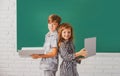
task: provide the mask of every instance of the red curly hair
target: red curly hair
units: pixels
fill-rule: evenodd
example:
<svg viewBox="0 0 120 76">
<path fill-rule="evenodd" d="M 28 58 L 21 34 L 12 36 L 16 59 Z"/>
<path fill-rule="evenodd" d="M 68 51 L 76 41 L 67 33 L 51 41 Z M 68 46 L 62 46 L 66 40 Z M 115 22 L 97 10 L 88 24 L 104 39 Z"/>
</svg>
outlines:
<svg viewBox="0 0 120 76">
<path fill-rule="evenodd" d="M 58 30 L 58 46 L 60 46 L 61 42 L 62 42 L 66 39 L 62 38 L 62 31 L 65 29 L 70 29 L 71 31 L 71 36 L 69 40 L 69 41 L 73 41 L 73 30 L 72 26 L 68 23 L 64 23 L 60 24 L 60 26 Z"/>
</svg>

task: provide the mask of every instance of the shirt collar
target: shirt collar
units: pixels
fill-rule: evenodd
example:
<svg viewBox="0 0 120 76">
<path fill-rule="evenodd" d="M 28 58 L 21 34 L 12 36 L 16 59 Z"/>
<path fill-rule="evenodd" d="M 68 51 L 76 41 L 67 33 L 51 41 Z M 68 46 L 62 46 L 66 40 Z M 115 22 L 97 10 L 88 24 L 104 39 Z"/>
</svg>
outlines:
<svg viewBox="0 0 120 76">
<path fill-rule="evenodd" d="M 55 35 L 57 33 L 56 29 L 55 31 L 51 32 L 48 33 L 49 36 Z"/>
</svg>

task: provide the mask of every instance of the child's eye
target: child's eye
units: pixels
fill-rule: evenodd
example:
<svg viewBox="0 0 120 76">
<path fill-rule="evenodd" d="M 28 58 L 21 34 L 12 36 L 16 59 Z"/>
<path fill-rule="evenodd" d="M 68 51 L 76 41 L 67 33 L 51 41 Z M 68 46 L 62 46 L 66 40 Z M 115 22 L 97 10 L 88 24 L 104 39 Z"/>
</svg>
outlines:
<svg viewBox="0 0 120 76">
<path fill-rule="evenodd" d="M 54 24 L 52 25 L 56 25 L 58 24 Z"/>
<path fill-rule="evenodd" d="M 69 31 L 68 33 L 70 33 Z"/>
</svg>

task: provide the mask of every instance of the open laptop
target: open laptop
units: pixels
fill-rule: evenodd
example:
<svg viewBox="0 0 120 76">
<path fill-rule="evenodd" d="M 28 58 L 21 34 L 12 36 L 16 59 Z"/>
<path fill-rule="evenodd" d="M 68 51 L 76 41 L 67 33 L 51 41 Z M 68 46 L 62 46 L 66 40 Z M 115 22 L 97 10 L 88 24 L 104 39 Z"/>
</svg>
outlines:
<svg viewBox="0 0 120 76">
<path fill-rule="evenodd" d="M 44 54 L 44 50 L 43 47 L 24 47 L 20 50 L 18 50 L 19 56 L 24 57 L 30 57 L 30 55 L 35 54 Z"/>
<path fill-rule="evenodd" d="M 84 45 L 85 49 L 89 52 L 88 53 L 87 57 L 90 57 L 96 55 L 96 37 L 92 37 L 90 38 L 85 38 L 84 41 Z"/>
</svg>

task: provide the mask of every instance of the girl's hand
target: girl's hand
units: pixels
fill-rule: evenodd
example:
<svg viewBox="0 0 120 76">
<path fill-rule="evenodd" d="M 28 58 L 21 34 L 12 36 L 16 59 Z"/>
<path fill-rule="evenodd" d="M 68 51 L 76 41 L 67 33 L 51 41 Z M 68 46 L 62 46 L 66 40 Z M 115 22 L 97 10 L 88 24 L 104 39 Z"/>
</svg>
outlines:
<svg viewBox="0 0 120 76">
<path fill-rule="evenodd" d="M 79 51 L 79 55 L 81 55 L 85 57 L 87 56 L 87 50 L 84 48 Z"/>
<path fill-rule="evenodd" d="M 40 58 L 40 55 L 39 54 L 33 54 L 30 56 L 34 59 L 36 59 Z"/>
<path fill-rule="evenodd" d="M 80 58 L 77 60 L 82 60 L 86 58 Z"/>
</svg>

